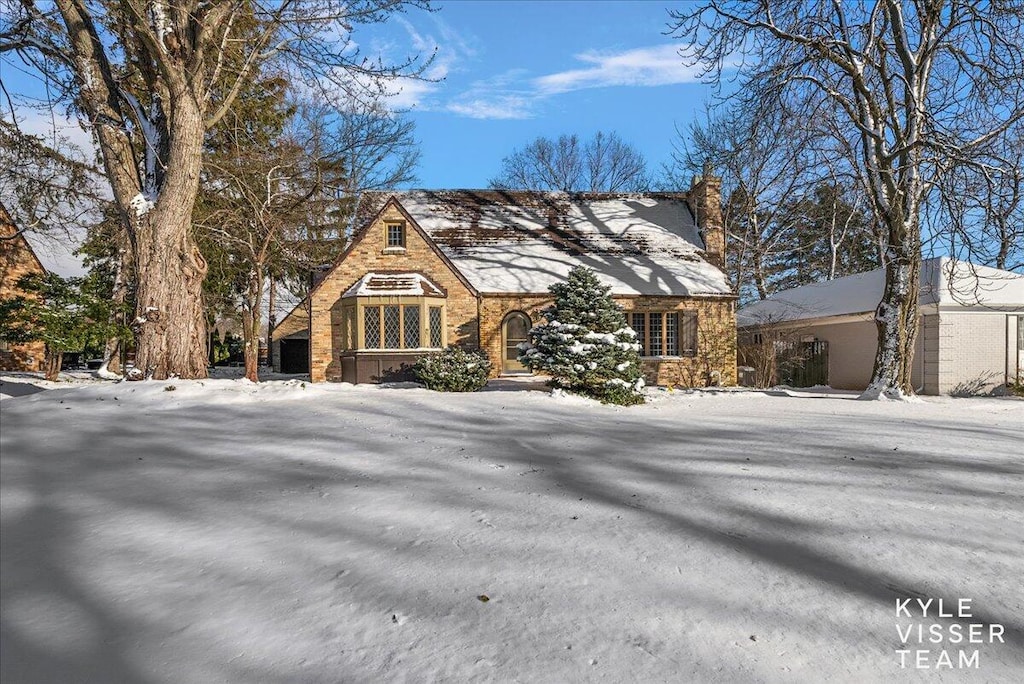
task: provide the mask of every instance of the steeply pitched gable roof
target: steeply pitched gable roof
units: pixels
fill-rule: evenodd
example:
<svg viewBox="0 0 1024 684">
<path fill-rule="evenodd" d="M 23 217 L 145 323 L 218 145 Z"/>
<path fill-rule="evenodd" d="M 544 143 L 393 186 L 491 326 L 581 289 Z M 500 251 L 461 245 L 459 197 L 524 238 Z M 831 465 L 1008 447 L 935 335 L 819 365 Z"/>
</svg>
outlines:
<svg viewBox="0 0 1024 684">
<path fill-rule="evenodd" d="M 558 193 L 488 190 L 415 191 L 366 194 L 361 208 L 368 213 L 392 197 L 479 293 L 546 293 L 550 285 L 564 281 L 573 266 L 590 266 L 617 295 L 729 296 L 732 292 L 724 272 L 704 259 L 702 242 L 693 214 L 682 195 L 666 193 L 622 194 L 588 193 Z"/>
</svg>

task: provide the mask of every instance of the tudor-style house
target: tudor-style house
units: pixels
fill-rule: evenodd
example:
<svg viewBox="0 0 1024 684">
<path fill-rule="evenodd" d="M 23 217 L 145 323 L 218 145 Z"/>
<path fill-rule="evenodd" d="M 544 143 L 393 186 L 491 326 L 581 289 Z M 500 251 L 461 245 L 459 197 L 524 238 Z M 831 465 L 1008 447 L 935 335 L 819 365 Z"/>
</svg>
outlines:
<svg viewBox="0 0 1024 684">
<path fill-rule="evenodd" d="M 492 361 L 495 376 L 529 372 L 517 361 L 518 347 L 551 299 L 548 286 L 565 280 L 574 265 L 592 268 L 626 312 L 628 323 L 639 333 L 647 382 L 683 386 L 735 383 L 736 360 L 735 296 L 722 269 L 726 240 L 720 210 L 720 181 L 712 177 L 696 178 L 690 192 L 628 194 L 535 192 L 491 190 L 414 191 L 366 194 L 361 199 L 360 216 L 345 250 L 312 290 L 310 297 L 275 328 L 273 359 L 281 372 L 309 371 L 312 381 L 376 382 L 399 378 L 420 355 L 452 345 L 485 349 Z"/>
</svg>

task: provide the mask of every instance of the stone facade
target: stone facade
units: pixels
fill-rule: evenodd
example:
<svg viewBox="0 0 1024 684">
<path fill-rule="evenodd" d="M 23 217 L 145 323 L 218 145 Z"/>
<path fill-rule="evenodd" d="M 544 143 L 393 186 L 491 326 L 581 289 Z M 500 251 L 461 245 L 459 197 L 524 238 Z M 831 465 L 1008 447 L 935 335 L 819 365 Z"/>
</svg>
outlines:
<svg viewBox="0 0 1024 684">
<path fill-rule="evenodd" d="M 542 318 L 538 312 L 552 303 L 552 297 L 548 295 L 511 295 L 486 295 L 481 298 L 480 315 L 480 329 L 481 347 L 487 354 L 492 363 L 492 376 L 496 377 L 504 373 L 504 347 L 502 326 L 506 316 L 511 312 L 520 311 L 528 315 L 533 325 L 541 322 Z"/>
<path fill-rule="evenodd" d="M 19 235 L 11 219 L 4 209 L 0 206 L 0 299 L 11 298 L 26 294 L 17 287 L 18 280 L 23 276 L 34 273 L 43 274 L 45 270 L 26 239 Z M 0 370 L 36 372 L 42 369 L 45 356 L 45 345 L 41 342 L 33 342 L 21 344 L 9 343 L 0 339 Z"/>
<path fill-rule="evenodd" d="M 643 360 L 645 380 L 648 384 L 684 386 L 703 386 L 711 382 L 724 385 L 734 385 L 736 381 L 736 334 L 734 301 L 730 299 L 703 299 L 683 297 L 613 297 L 627 315 L 633 312 L 666 312 L 677 311 L 697 314 L 697 348 L 694 356 L 649 358 Z M 484 295 L 481 299 L 480 315 L 481 345 L 492 361 L 492 376 L 497 377 L 504 371 L 502 324 L 509 313 L 519 311 L 526 313 L 534 324 L 541 322 L 540 311 L 552 303 L 550 295 L 511 295 Z"/>
<path fill-rule="evenodd" d="M 353 313 L 342 301 L 344 293 L 368 273 L 387 274 L 420 273 L 445 291 L 445 344 L 484 349 L 492 361 L 492 376 L 506 372 L 503 323 L 510 312 L 523 311 L 535 325 L 542 320 L 539 312 L 553 301 L 549 293 L 477 293 L 401 206 L 392 200 L 354 237 L 351 244 L 312 292 L 309 323 L 298 307 L 274 332 L 274 340 L 303 335 L 307 325 L 310 332 L 311 379 L 315 382 L 342 380 L 344 364 L 346 378 L 353 378 L 352 337 L 345 339 L 345 312 Z M 736 345 L 735 298 L 731 296 L 703 297 L 648 296 L 615 296 L 615 300 L 628 312 L 687 312 L 697 316 L 697 347 L 693 356 L 647 358 L 643 362 L 648 384 L 685 386 L 732 385 L 736 383 Z M 707 175 L 707 180 L 698 180 L 686 197 L 703 228 L 708 260 L 719 265 L 724 258 L 725 238 L 718 198 L 719 180 Z M 388 225 L 402 224 L 405 236 L 402 247 L 388 246 Z M 368 362 L 389 352 L 364 350 L 357 352 Z M 416 351 L 390 352 L 391 356 L 416 356 Z M 399 296 L 386 300 L 387 305 L 405 300 Z"/>
<path fill-rule="evenodd" d="M 339 381 L 341 377 L 340 351 L 346 348 L 342 336 L 342 313 L 341 298 L 345 291 L 368 272 L 416 272 L 424 275 L 446 291 L 446 343 L 476 348 L 479 342 L 477 319 L 477 296 L 417 229 L 411 219 L 395 203 L 389 203 L 369 226 L 357 235 L 333 268 L 312 292 L 310 349 L 312 382 Z M 386 224 L 399 221 L 405 228 L 405 245 L 401 248 L 387 248 Z"/>
<path fill-rule="evenodd" d="M 735 320 L 735 301 L 731 299 L 716 298 L 660 297 L 616 297 L 616 301 L 621 305 L 627 314 L 634 312 L 669 312 L 676 311 L 695 314 L 697 318 L 697 346 L 693 356 L 652 358 L 643 358 L 643 363 L 646 383 L 654 385 L 670 385 L 682 387 L 697 387 L 711 385 L 731 386 L 736 384 L 737 332 Z"/>
<path fill-rule="evenodd" d="M 726 257 L 726 238 L 721 203 L 721 178 L 712 175 L 709 168 L 705 167 L 704 175 L 695 177 L 692 188 L 687 194 L 687 201 L 694 211 L 705 245 L 705 255 L 707 260 L 724 270 Z"/>
</svg>

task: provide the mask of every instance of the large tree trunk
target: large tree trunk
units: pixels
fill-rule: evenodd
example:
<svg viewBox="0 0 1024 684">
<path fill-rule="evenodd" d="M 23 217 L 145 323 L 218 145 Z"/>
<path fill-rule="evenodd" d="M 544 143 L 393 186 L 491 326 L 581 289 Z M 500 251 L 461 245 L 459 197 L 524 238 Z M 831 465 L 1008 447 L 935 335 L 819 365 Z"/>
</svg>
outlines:
<svg viewBox="0 0 1024 684">
<path fill-rule="evenodd" d="M 169 129 L 174 134 L 167 144 L 168 164 L 154 204 L 150 205 L 142 193 L 131 200 L 131 208 L 134 212 L 135 246 L 134 262 L 137 281 L 136 366 L 147 378 L 164 379 L 171 377 L 207 378 L 207 331 L 202 299 L 202 285 L 208 267 L 192 236 L 192 212 L 198 192 L 204 126 L 201 109 L 187 92 L 178 92 L 172 115 L 175 119 Z"/>
<path fill-rule="evenodd" d="M 207 378 L 207 335 L 205 315 L 202 304 L 202 285 L 207 267 L 191 235 L 191 201 L 185 208 L 170 201 L 161 201 L 156 208 L 144 217 L 140 227 L 136 261 L 138 277 L 136 331 L 136 366 L 147 378 L 164 379 L 171 377 Z"/>
<path fill-rule="evenodd" d="M 150 101 L 148 114 L 142 111 L 142 104 L 119 86 L 100 39 L 100 32 L 85 4 L 72 0 L 57 0 L 56 4 L 64 20 L 81 89 L 77 102 L 91 119 L 115 201 L 127 221 L 137 282 L 136 365 L 133 378 L 206 378 L 205 353 L 206 339 L 201 287 L 207 267 L 191 235 L 192 210 L 197 196 L 205 122 L 203 103 L 197 98 L 201 87 L 177 52 L 168 49 L 162 37 L 140 32 L 156 42 L 156 48 L 142 41 L 159 68 L 149 77 Z M 127 132 L 132 127 L 142 139 L 133 143 Z"/>
<path fill-rule="evenodd" d="M 880 398 L 901 399 L 914 394 L 911 378 L 912 364 L 918 328 L 918 308 L 921 264 L 919 228 L 915 220 L 905 222 L 893 216 L 892 221 L 897 224 L 890 227 L 888 258 L 885 264 L 885 283 L 882 298 L 876 309 L 875 318 L 878 334 L 878 345 L 871 383 L 860 398 L 865 399 L 876 399 Z"/>
</svg>

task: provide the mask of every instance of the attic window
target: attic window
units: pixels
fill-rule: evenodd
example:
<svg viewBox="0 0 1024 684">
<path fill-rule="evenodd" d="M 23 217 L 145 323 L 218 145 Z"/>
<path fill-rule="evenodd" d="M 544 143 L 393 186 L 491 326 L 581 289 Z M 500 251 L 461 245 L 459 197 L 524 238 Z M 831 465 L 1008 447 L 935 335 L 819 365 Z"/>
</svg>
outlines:
<svg viewBox="0 0 1024 684">
<path fill-rule="evenodd" d="M 405 248 L 405 223 L 397 222 L 386 224 L 386 247 L 390 249 L 399 248 Z"/>
</svg>

